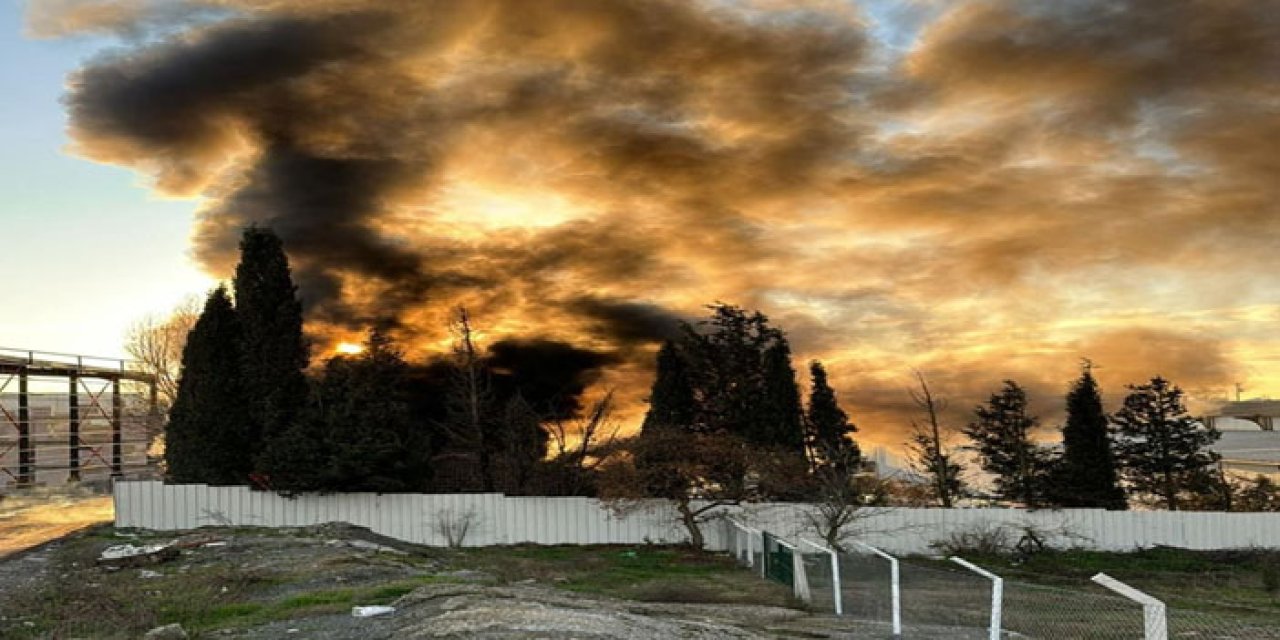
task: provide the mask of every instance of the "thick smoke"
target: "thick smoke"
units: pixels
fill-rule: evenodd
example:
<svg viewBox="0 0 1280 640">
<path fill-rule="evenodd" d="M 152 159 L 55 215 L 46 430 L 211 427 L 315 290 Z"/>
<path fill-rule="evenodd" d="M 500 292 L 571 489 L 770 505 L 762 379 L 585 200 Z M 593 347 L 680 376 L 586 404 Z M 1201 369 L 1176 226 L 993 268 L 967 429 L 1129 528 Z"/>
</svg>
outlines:
<svg viewBox="0 0 1280 640">
<path fill-rule="evenodd" d="M 866 438 L 900 443 L 912 367 L 928 370 L 957 406 L 968 410 L 1007 377 L 1017 377 L 1053 408 L 1082 355 L 1098 361 L 1108 389 L 1158 373 L 1207 391 L 1248 369 L 1268 384 L 1280 384 L 1274 326 L 1276 287 L 1240 275 L 1280 270 L 1276 140 L 1280 128 L 1280 15 L 1267 3 L 1182 0 L 921 2 L 889 12 L 879 3 L 662 0 L 46 0 L 32 3 L 32 27 L 48 35 L 119 33 L 126 45 L 89 62 L 69 82 L 70 132 L 78 154 L 143 171 L 165 193 L 201 197 L 193 253 L 215 276 L 228 274 L 241 227 L 270 224 L 287 243 L 315 335 L 348 338 L 374 319 L 390 317 L 418 350 L 437 351 L 445 344 L 448 310 L 464 303 L 498 346 L 512 339 L 542 356 L 578 361 L 562 386 L 617 385 L 639 411 L 655 345 L 714 299 L 761 308 L 793 335 L 799 357 L 824 359 Z M 605 360 L 585 362 L 526 337 L 566 344 Z"/>
</svg>

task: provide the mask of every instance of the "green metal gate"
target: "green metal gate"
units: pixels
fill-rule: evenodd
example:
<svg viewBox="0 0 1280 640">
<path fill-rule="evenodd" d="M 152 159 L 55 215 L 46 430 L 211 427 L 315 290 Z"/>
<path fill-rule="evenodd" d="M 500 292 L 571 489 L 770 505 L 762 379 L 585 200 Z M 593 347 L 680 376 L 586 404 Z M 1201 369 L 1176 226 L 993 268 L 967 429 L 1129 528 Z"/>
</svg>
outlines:
<svg viewBox="0 0 1280 640">
<path fill-rule="evenodd" d="M 794 579 L 793 550 L 784 545 L 779 544 L 776 538 L 767 532 L 762 532 L 764 573 L 766 577 L 782 584 L 794 590 Z"/>
</svg>

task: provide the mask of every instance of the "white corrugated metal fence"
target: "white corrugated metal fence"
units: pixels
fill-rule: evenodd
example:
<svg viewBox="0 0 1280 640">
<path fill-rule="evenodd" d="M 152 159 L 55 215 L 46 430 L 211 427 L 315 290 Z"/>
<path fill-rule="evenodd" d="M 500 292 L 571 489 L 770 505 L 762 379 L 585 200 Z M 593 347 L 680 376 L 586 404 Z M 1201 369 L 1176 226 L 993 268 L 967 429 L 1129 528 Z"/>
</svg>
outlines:
<svg viewBox="0 0 1280 640">
<path fill-rule="evenodd" d="M 383 494 L 361 493 L 306 495 L 291 499 L 245 487 L 213 487 L 202 485 L 170 485 L 155 481 L 126 481 L 115 484 L 116 526 L 163 530 L 184 530 L 207 526 L 303 526 L 339 521 L 366 527 L 385 536 L 428 545 L 445 545 L 465 523 L 469 528 L 463 543 L 472 546 L 529 542 L 543 544 L 598 544 L 675 543 L 686 537 L 670 506 L 659 500 L 619 517 L 595 499 L 575 497 L 510 497 L 499 494 Z M 930 544 L 960 532 L 1003 528 L 1015 543 L 1023 528 L 1031 527 L 1054 548 L 1073 547 L 1120 551 L 1160 545 L 1198 549 L 1261 547 L 1280 548 L 1280 513 L 1250 513 L 1062 510 L 870 508 L 851 527 L 859 541 L 899 554 L 932 553 Z M 727 510 L 743 523 L 793 538 L 814 535 L 805 520 L 806 504 L 753 504 Z M 720 526 L 705 526 L 708 549 L 727 549 Z"/>
</svg>

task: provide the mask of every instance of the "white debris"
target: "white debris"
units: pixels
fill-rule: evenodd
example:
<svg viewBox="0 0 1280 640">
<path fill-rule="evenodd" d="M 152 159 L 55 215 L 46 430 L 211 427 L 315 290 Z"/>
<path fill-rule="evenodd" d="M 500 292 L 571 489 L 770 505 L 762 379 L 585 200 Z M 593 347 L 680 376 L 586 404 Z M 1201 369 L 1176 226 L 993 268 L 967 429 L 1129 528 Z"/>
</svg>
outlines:
<svg viewBox="0 0 1280 640">
<path fill-rule="evenodd" d="M 209 542 L 202 545 L 202 547 L 222 547 L 227 546 L 228 543 L 225 541 L 217 541 L 213 542 Z"/>
<path fill-rule="evenodd" d="M 139 573 L 139 577 L 143 579 L 149 579 L 162 577 L 163 574 L 158 572 L 142 569 Z"/>
<path fill-rule="evenodd" d="M 354 548 L 398 555 L 407 555 L 407 553 L 392 547 L 358 539 L 352 539 L 345 542 L 346 545 Z"/>
<path fill-rule="evenodd" d="M 104 561 L 117 560 L 142 556 L 152 555 L 160 553 L 170 546 L 166 544 L 158 544 L 137 546 L 130 544 L 122 544 L 108 547 L 101 552 L 100 561 Z"/>
<path fill-rule="evenodd" d="M 353 617 L 360 618 L 364 618 L 391 614 L 395 612 L 395 607 L 376 605 L 374 606 L 357 606 L 353 607 L 352 612 Z"/>
</svg>

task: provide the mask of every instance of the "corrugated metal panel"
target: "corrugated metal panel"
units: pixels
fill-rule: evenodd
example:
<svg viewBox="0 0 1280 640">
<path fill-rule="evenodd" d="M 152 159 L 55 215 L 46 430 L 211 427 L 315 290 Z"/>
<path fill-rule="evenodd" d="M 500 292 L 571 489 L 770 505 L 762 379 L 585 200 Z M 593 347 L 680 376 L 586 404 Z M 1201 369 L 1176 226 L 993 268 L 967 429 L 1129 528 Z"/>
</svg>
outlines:
<svg viewBox="0 0 1280 640">
<path fill-rule="evenodd" d="M 117 526 L 179 531 L 218 523 L 242 526 L 304 526 L 336 521 L 348 522 L 397 539 L 439 546 L 447 543 L 439 524 L 449 519 L 473 518 L 465 543 L 469 546 L 529 542 L 544 544 L 634 544 L 646 542 L 676 542 L 683 539 L 683 530 L 671 509 L 659 500 L 618 515 L 596 500 L 584 498 L 506 497 L 499 494 L 383 495 L 364 493 L 301 496 L 293 500 L 245 487 L 209 487 L 201 485 L 168 485 L 153 481 L 117 482 L 114 497 Z M 1016 539 L 1024 527 L 1035 527 L 1056 547 L 1074 546 L 1117 551 L 1160 545 L 1205 549 L 1251 547 L 1280 547 L 1280 515 L 1198 512 L 1109 512 L 1095 509 L 1025 511 L 1009 509 L 926 509 L 888 508 L 874 510 L 851 525 L 861 539 L 886 550 L 902 553 L 932 553 L 930 543 L 983 527 L 1006 527 Z M 811 535 L 803 504 L 764 504 L 726 510 L 749 524 L 788 536 Z M 724 549 L 726 542 L 719 527 L 707 525 L 704 531 L 709 549 Z"/>
</svg>

